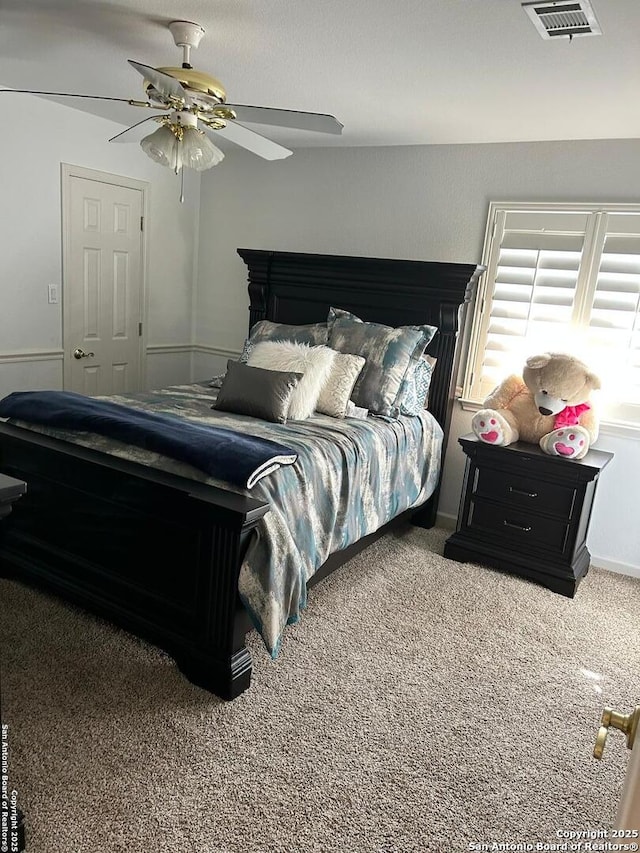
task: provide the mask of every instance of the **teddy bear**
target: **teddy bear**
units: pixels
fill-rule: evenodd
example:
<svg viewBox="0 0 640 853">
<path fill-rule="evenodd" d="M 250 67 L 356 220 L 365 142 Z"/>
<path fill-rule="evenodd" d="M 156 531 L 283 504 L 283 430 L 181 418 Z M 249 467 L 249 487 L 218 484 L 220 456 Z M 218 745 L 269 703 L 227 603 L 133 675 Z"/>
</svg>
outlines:
<svg viewBox="0 0 640 853">
<path fill-rule="evenodd" d="M 506 446 L 519 440 L 538 444 L 545 453 L 570 459 L 582 459 L 598 436 L 598 419 L 589 401 L 591 391 L 601 388 L 600 379 L 581 361 L 570 355 L 562 353 L 545 353 L 528 357 L 521 377 L 514 375 L 507 377 L 486 399 L 472 421 L 473 432 L 481 441 L 499 446 Z"/>
</svg>

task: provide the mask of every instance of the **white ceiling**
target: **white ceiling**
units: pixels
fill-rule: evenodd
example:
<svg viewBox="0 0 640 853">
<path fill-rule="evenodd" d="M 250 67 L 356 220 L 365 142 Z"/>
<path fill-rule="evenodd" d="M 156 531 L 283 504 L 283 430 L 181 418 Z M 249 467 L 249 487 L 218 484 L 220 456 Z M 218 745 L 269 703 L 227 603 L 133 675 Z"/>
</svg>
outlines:
<svg viewBox="0 0 640 853">
<path fill-rule="evenodd" d="M 226 87 L 229 102 L 332 113 L 345 125 L 342 137 L 254 127 L 275 140 L 294 147 L 313 145 L 357 146 L 640 137 L 640 0 L 591 0 L 603 33 L 599 36 L 543 41 L 517 0 L 215 0 L 80 0 L 0 0 L 0 86 L 130 98 L 142 98 L 141 78 L 125 61 L 130 58 L 152 66 L 179 65 L 182 57 L 165 25 L 176 18 L 202 24 L 207 34 L 192 55 L 193 67 L 218 77 Z M 123 105 L 77 100 L 73 106 L 129 125 L 146 117 L 142 110 Z M 11 95 L 1 95 L 8 109 Z"/>
</svg>

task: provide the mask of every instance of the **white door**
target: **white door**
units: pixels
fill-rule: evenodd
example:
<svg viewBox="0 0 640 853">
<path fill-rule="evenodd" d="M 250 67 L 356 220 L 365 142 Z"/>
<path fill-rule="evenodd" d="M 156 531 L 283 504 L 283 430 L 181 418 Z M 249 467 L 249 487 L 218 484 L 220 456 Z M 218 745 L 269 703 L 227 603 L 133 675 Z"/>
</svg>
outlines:
<svg viewBox="0 0 640 853">
<path fill-rule="evenodd" d="M 63 166 L 63 231 L 64 389 L 90 395 L 103 395 L 140 390 L 143 366 L 142 332 L 143 328 L 143 235 L 144 184 L 129 179 Z"/>
</svg>

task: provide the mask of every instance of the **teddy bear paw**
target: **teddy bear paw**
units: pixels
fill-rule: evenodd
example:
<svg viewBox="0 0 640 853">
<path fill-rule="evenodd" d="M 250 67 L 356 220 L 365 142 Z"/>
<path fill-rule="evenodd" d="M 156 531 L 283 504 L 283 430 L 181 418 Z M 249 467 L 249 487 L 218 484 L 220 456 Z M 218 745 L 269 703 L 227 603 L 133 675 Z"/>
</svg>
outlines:
<svg viewBox="0 0 640 853">
<path fill-rule="evenodd" d="M 573 426 L 557 429 L 542 437 L 539 443 L 540 447 L 546 454 L 560 456 L 569 459 L 579 459 L 584 457 L 589 450 L 590 440 L 590 436 L 587 430 L 577 424 Z"/>
<path fill-rule="evenodd" d="M 471 426 L 474 433 L 481 441 L 498 446 L 503 446 L 510 443 L 511 439 L 511 430 L 507 422 L 495 412 L 488 410 L 481 410 L 473 417 Z"/>
</svg>

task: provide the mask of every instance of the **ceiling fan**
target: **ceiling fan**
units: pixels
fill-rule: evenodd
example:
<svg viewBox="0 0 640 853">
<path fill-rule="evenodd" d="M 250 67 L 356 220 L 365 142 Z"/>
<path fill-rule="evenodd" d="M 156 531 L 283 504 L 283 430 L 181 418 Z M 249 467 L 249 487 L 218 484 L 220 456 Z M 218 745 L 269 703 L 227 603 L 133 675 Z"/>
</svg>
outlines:
<svg viewBox="0 0 640 853">
<path fill-rule="evenodd" d="M 146 101 L 130 99 L 66 93 L 5 89 L 0 92 L 17 92 L 48 96 L 118 101 L 137 107 L 143 107 L 163 111 L 134 125 L 108 140 L 116 143 L 139 142 L 144 152 L 157 163 L 172 168 L 177 174 L 185 167 L 200 171 L 213 167 L 223 159 L 224 153 L 211 141 L 217 134 L 267 160 L 283 159 L 291 155 L 292 151 L 244 126 L 241 122 L 246 122 L 335 134 L 340 134 L 344 126 L 332 115 L 255 106 L 227 104 L 225 88 L 216 78 L 194 69 L 190 63 L 191 48 L 197 48 L 205 31 L 199 24 L 185 21 L 173 21 L 168 26 L 176 45 L 183 50 L 182 66 L 156 68 L 131 60 L 127 61 L 143 78 Z"/>
</svg>

